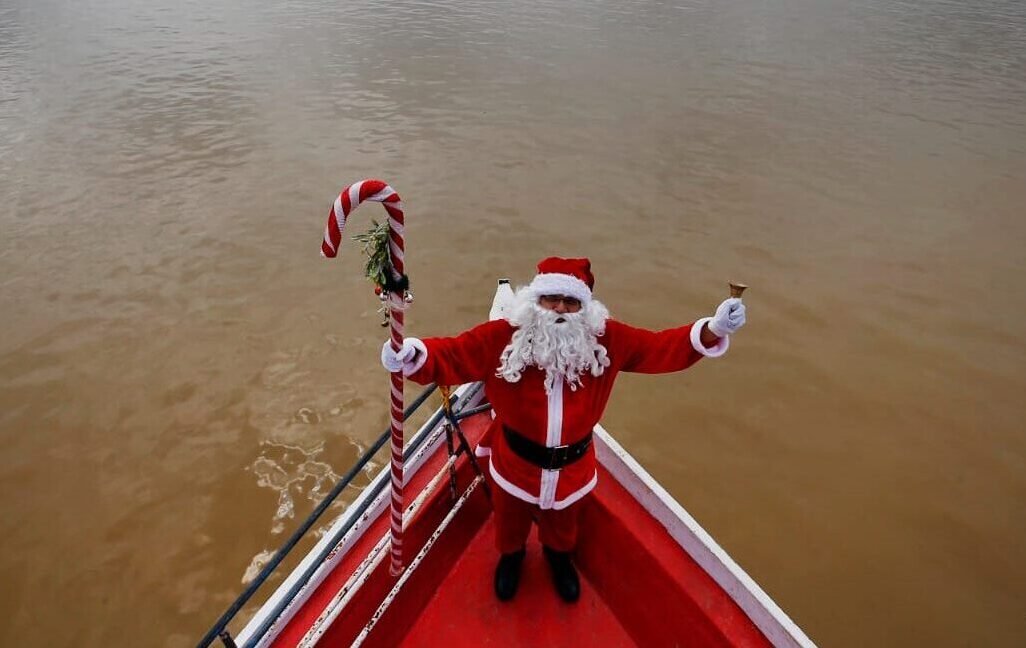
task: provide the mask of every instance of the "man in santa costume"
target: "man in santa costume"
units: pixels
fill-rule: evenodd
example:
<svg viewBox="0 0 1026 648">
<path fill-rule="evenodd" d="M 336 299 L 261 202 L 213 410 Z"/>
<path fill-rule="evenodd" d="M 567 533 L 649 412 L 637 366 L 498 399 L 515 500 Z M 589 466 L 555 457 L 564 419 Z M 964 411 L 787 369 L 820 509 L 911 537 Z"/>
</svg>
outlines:
<svg viewBox="0 0 1026 648">
<path fill-rule="evenodd" d="M 619 372 L 665 373 L 683 370 L 702 358 L 723 356 L 729 345 L 729 337 L 745 323 L 745 307 L 737 297 L 722 302 L 713 315 L 681 327 L 656 332 L 637 328 L 609 318 L 608 310 L 592 296 L 594 281 L 589 260 L 551 257 L 538 263 L 538 273 L 529 285 L 518 290 L 509 318 L 489 321 L 452 338 L 407 338 L 398 353 L 386 342 L 382 351 L 382 364 L 390 371 L 402 370 L 413 382 L 453 385 L 482 380 L 496 416 L 475 453 L 489 457 L 488 471 L 497 487 L 492 492 L 499 557 L 494 580 L 496 596 L 506 601 L 516 594 L 526 542 L 533 519 L 537 521 L 541 541 L 558 594 L 569 603 L 577 600 L 580 591 L 579 580 L 571 559 L 577 540 L 579 502 L 596 486 L 597 476 L 592 431 L 602 415 Z"/>
</svg>

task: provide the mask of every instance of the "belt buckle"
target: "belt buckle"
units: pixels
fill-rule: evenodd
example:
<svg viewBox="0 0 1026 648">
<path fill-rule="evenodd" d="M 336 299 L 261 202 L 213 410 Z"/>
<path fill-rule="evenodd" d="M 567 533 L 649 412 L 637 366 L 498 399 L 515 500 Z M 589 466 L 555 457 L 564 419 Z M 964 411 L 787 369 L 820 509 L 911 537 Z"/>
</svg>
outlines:
<svg viewBox="0 0 1026 648">
<path fill-rule="evenodd" d="M 549 463 L 550 469 L 555 470 L 561 469 L 567 462 L 569 458 L 569 445 L 552 446 L 550 449 Z"/>
</svg>

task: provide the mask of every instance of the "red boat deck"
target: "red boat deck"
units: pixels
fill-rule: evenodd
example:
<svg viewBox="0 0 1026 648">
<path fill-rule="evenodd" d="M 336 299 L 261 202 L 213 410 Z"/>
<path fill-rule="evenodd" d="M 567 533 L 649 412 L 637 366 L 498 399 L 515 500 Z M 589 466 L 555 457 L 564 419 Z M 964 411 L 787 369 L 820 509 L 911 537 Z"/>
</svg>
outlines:
<svg viewBox="0 0 1026 648">
<path fill-rule="evenodd" d="M 512 602 L 500 603 L 492 592 L 493 572 L 497 558 L 490 507 L 481 487 L 473 493 L 376 622 L 362 646 L 649 646 L 770 646 L 769 641 L 727 593 L 695 562 L 659 521 L 602 466 L 594 494 L 582 501 L 579 543 L 576 560 L 582 579 L 581 599 L 572 605 L 558 599 L 535 535 L 529 542 L 520 589 Z M 296 646 L 327 603 L 376 540 L 386 531 L 386 514 L 376 520 L 343 561 L 278 636 L 274 646 Z M 325 629 L 317 645 L 327 646 L 350 645 L 395 582 L 382 562 L 339 617 Z M 409 526 L 404 547 L 422 547 L 452 505 L 449 490 L 445 486 L 431 496 Z M 445 447 L 428 460 L 413 481 L 421 484 L 444 465 Z M 473 444 L 490 421 L 484 413 L 466 420 L 462 426 Z M 458 462 L 461 488 L 466 488 L 473 476 L 465 457 Z"/>
<path fill-rule="evenodd" d="M 408 632 L 401 645 L 410 648 L 432 645 L 459 646 L 595 646 L 623 647 L 636 645 L 588 580 L 582 577 L 581 599 L 575 604 L 565 604 L 556 594 L 549 580 L 548 567 L 533 536 L 524 564 L 520 588 L 514 600 L 504 603 L 497 601 L 492 589 L 492 573 L 495 566 L 494 525 L 490 518 L 448 573 L 418 619 Z"/>
<path fill-rule="evenodd" d="M 657 522 L 608 474 L 601 469 L 598 488 L 582 510 L 581 538 L 577 561 L 582 575 L 582 596 L 576 604 L 565 604 L 556 594 L 534 533 L 529 541 L 520 590 L 511 602 L 499 603 L 492 590 L 492 578 L 497 556 L 494 546 L 494 525 L 490 516 L 465 549 L 434 586 L 434 592 L 400 643 L 409 647 L 429 645 L 466 646 L 767 646 L 771 645 L 734 602 L 679 546 Z"/>
</svg>

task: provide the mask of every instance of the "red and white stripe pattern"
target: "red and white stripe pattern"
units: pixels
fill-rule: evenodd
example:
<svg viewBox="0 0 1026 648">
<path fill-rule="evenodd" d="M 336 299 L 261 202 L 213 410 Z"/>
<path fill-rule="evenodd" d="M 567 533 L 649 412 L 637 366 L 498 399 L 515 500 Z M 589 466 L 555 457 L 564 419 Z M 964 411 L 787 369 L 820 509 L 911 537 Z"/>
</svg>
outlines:
<svg viewBox="0 0 1026 648">
<path fill-rule="evenodd" d="M 341 244 L 343 228 L 350 213 L 365 201 L 381 202 L 388 214 L 390 255 L 396 279 L 401 278 L 404 272 L 404 215 L 400 197 L 386 182 L 374 179 L 367 179 L 353 184 L 343 190 L 335 200 L 328 218 L 321 250 L 323 256 L 333 258 L 337 256 Z M 404 398 L 403 394 L 404 380 L 402 371 L 391 373 L 391 575 L 396 576 L 402 572 L 403 450 Z M 392 348 L 397 352 L 402 348 L 405 303 L 403 294 L 388 293 L 388 304 L 390 311 L 391 340 Z"/>
</svg>

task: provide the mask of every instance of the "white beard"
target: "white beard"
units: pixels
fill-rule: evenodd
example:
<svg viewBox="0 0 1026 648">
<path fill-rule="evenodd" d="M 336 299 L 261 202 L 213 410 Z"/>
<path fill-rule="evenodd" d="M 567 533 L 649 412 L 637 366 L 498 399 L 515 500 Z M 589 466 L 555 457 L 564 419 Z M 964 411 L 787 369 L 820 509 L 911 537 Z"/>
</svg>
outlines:
<svg viewBox="0 0 1026 648">
<path fill-rule="evenodd" d="M 581 377 L 586 371 L 595 377 L 599 377 L 610 363 L 606 348 L 597 341 L 604 334 L 609 312 L 600 302 L 593 300 L 583 305 L 578 312 L 561 314 L 538 306 L 538 296 L 525 288 L 518 291 L 509 321 L 517 329 L 501 355 L 497 375 L 512 383 L 519 382 L 526 367 L 534 365 L 546 372 L 545 387 L 547 393 L 552 393 L 562 377 L 573 391 L 581 385 Z"/>
</svg>

